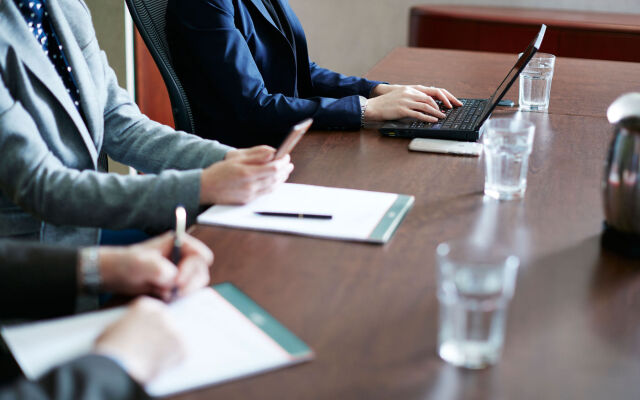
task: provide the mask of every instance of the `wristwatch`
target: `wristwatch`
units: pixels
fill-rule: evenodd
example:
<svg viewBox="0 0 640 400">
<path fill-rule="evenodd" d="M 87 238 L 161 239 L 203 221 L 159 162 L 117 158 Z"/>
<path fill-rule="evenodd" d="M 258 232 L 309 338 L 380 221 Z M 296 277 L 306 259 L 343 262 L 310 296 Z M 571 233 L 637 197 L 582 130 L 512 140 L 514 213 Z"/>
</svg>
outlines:
<svg viewBox="0 0 640 400">
<path fill-rule="evenodd" d="M 365 114 L 367 107 L 368 103 L 368 99 L 364 96 L 359 96 L 360 101 L 361 115 L 360 122 L 361 120 L 361 128 L 365 128 Z"/>
<path fill-rule="evenodd" d="M 99 253 L 98 247 L 88 247 L 80 250 L 79 253 L 79 281 L 81 284 L 81 288 L 86 292 L 92 294 L 97 294 L 102 286 L 102 279 L 100 274 Z"/>
</svg>

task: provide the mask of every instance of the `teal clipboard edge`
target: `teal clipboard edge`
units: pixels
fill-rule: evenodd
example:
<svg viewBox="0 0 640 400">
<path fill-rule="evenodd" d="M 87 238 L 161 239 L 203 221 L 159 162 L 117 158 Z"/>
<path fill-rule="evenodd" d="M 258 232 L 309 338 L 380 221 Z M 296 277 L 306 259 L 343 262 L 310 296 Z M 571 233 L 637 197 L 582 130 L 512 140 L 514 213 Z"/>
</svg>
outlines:
<svg viewBox="0 0 640 400">
<path fill-rule="evenodd" d="M 400 195 L 387 211 L 369 237 L 368 241 L 379 243 L 386 243 L 393 235 L 415 202 L 415 197 L 407 195 Z"/>
<path fill-rule="evenodd" d="M 273 339 L 279 345 L 294 359 L 302 361 L 304 359 L 310 359 L 314 357 L 314 353 L 309 346 L 301 340 L 233 284 L 228 282 L 218 284 L 211 287 L 260 329 Z"/>
</svg>

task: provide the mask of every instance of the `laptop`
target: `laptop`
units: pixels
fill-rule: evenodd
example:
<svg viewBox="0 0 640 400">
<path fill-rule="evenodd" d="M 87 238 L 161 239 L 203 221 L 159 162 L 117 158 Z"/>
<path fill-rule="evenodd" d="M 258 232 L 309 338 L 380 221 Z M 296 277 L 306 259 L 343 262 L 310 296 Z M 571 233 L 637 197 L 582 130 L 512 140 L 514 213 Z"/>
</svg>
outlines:
<svg viewBox="0 0 640 400">
<path fill-rule="evenodd" d="M 486 99 L 460 99 L 464 106 L 451 109 L 440 109 L 447 116 L 437 122 L 431 123 L 410 119 L 391 121 L 385 122 L 379 130 L 385 136 L 412 138 L 428 138 L 467 141 L 477 141 L 481 134 L 481 128 L 500 101 L 510 88 L 516 79 L 540 47 L 547 27 L 543 24 L 536 37 L 524 51 L 490 98 Z"/>
</svg>

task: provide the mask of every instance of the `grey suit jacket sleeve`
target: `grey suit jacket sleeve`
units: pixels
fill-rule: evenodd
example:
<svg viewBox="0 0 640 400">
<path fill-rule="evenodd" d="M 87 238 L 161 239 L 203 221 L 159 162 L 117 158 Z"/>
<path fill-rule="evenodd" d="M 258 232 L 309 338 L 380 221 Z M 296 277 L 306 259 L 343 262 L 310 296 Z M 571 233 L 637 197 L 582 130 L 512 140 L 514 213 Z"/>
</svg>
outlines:
<svg viewBox="0 0 640 400">
<path fill-rule="evenodd" d="M 58 225 L 67 225 L 121 229 L 131 228 L 146 229 L 165 229 L 172 226 L 171 212 L 177 204 L 183 204 L 192 218 L 197 214 L 199 205 L 201 169 L 196 165 L 188 171 L 166 170 L 156 175 L 130 176 L 100 173 L 93 170 L 79 170 L 65 166 L 39 134 L 34 121 L 20 103 L 15 101 L 4 83 L 0 87 L 0 158 L 3 166 L 0 170 L 0 186 L 14 203 L 45 221 Z M 144 125 L 155 126 L 155 130 L 165 130 L 140 116 L 126 130 L 124 118 L 109 122 L 109 126 L 116 125 L 123 128 L 123 132 L 113 132 L 106 135 L 115 137 L 106 141 L 112 144 L 106 147 L 116 158 L 151 171 L 174 167 L 189 167 L 187 160 L 192 160 L 192 164 L 206 164 L 224 156 L 224 150 L 208 156 L 203 155 L 210 146 L 199 146 L 203 141 L 189 136 L 165 132 L 157 132 L 157 138 L 146 135 L 146 140 L 141 139 L 135 130 L 145 130 Z M 124 113 L 132 108 L 120 105 L 115 112 Z"/>
<path fill-rule="evenodd" d="M 6 241 L 0 240 L 0 320 L 14 318 L 45 318 L 70 314 L 74 312 L 77 296 L 77 251 L 71 248 L 55 247 L 16 241 Z"/>
<path fill-rule="evenodd" d="M 86 110 L 87 124 L 95 125 L 92 138 L 85 137 L 85 143 L 89 150 L 79 147 L 72 124 L 63 124 L 64 118 L 36 118 L 31 112 L 46 115 L 64 112 L 55 100 L 31 89 L 33 79 L 21 65 L 25 63 L 11 48 L 5 49 L 6 60 L 0 60 L 0 163 L 0 188 L 4 197 L 38 219 L 55 226 L 94 227 L 117 229 L 129 228 L 163 230 L 172 226 L 172 212 L 177 204 L 184 204 L 191 219 L 198 214 L 202 168 L 222 159 L 230 148 L 213 141 L 206 141 L 153 122 L 141 114 L 126 92 L 118 86 L 115 76 L 97 42 L 88 10 L 78 1 L 60 1 L 74 34 L 66 38 L 77 41 L 80 51 L 70 54 L 87 65 L 92 80 L 83 80 L 81 86 L 88 88 L 84 94 L 96 108 Z M 87 155 L 103 151 L 118 160 L 149 174 L 142 176 L 126 176 L 100 173 L 88 162 Z M 58 126 L 41 126 L 45 120 Z M 60 26 L 65 27 L 66 23 L 61 19 Z"/>
<path fill-rule="evenodd" d="M 221 144 L 216 141 L 204 139 L 184 132 L 180 132 L 151 120 L 141 113 L 127 92 L 118 85 L 116 75 L 108 64 L 105 53 L 101 52 L 102 61 L 108 97 L 104 113 L 104 127 L 105 131 L 103 149 L 113 159 L 147 173 L 156 173 L 168 169 L 186 170 L 191 169 L 205 168 L 214 163 L 223 160 L 226 154 L 232 147 Z"/>
<path fill-rule="evenodd" d="M 24 399 L 35 400 L 61 399 L 100 400 L 148 399 L 148 398 L 141 386 L 131 379 L 124 370 L 111 360 L 100 356 L 93 355 L 80 358 L 56 368 L 38 381 L 34 382 L 22 379 L 6 387 L 0 389 L 0 400 L 20 400 Z"/>
</svg>

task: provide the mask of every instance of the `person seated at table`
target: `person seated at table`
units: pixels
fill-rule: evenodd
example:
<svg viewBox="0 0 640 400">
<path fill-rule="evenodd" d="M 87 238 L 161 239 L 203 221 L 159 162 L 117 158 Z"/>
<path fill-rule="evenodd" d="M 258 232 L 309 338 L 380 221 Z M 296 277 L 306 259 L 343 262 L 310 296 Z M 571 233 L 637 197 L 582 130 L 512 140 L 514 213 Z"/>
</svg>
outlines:
<svg viewBox="0 0 640 400">
<path fill-rule="evenodd" d="M 195 219 L 201 205 L 243 203 L 272 190 L 286 179 L 293 168 L 288 157 L 273 161 L 274 149 L 265 146 L 239 150 L 175 130 L 152 121 L 141 113 L 127 92 L 118 86 L 115 75 L 97 41 L 88 8 L 82 0 L 0 0 L 0 215 L 0 236 L 78 245 L 93 245 L 100 241 L 100 228 L 163 231 L 173 226 L 174 207 L 183 204 L 191 221 Z M 106 154 L 147 174 L 127 176 L 106 173 Z"/>
<path fill-rule="evenodd" d="M 173 62 L 187 93 L 194 114 L 196 134 L 203 137 L 214 138 L 236 146 L 249 146 L 259 144 L 278 145 L 293 124 L 310 117 L 314 118 L 314 127 L 318 129 L 356 130 L 368 122 L 392 120 L 408 117 L 432 123 L 444 117 L 434 99 L 439 100 L 447 107 L 463 105 L 445 89 L 415 85 L 393 85 L 356 77 L 348 77 L 320 67 L 309 60 L 306 38 L 302 26 L 286 0 L 168 0 L 167 27 Z"/>
<path fill-rule="evenodd" d="M 76 249 L 46 246 L 18 241 L 0 241 L 0 319 L 15 318 L 45 318 L 73 313 L 79 292 L 104 290 L 127 295 L 151 295 L 162 298 L 170 298 L 173 286 L 177 287 L 179 296 L 186 295 L 209 284 L 209 267 L 213 261 L 213 253 L 202 243 L 187 235 L 182 248 L 182 258 L 176 267 L 168 259 L 173 243 L 173 235 L 166 234 L 135 246 Z M 15 378 L 15 371 L 5 366 L 0 369 L 0 399 L 105 399 L 114 400 L 148 398 L 141 386 L 163 370 L 178 363 L 183 355 L 184 345 L 164 304 L 147 296 L 135 301 L 124 316 L 105 330 L 95 343 L 92 354 L 76 359 L 54 369 L 36 382 Z M 3 364 L 9 365 L 12 358 L 0 348 Z"/>
</svg>

